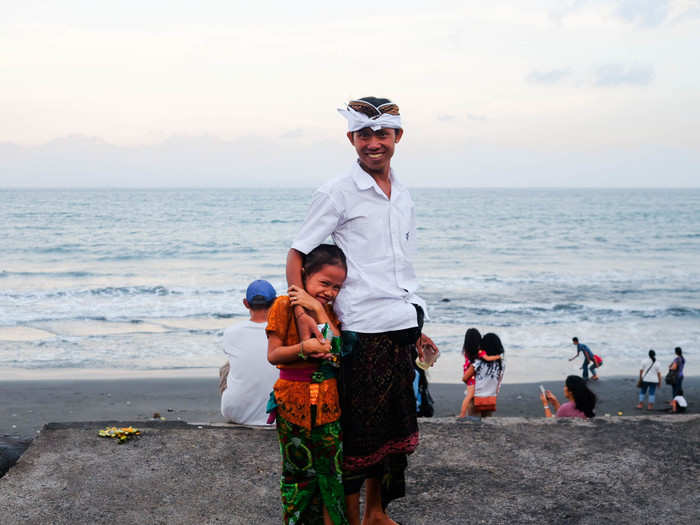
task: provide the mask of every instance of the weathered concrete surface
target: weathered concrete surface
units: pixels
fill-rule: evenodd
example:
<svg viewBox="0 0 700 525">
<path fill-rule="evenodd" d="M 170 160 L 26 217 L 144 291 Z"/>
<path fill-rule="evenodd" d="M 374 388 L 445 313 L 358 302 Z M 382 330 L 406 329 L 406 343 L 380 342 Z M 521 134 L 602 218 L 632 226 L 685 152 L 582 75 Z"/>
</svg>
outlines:
<svg viewBox="0 0 700 525">
<path fill-rule="evenodd" d="M 511 418 L 497 418 L 481 423 L 455 423 L 453 418 L 421 421 L 421 445 L 410 461 L 407 497 L 390 505 L 390 513 L 405 524 L 520 523 L 592 524 L 689 523 L 700 523 L 698 455 L 699 415 L 597 419 L 593 422 Z M 0 482 L 0 520 L 3 524 L 96 523 L 105 520 L 127 523 L 209 523 L 264 524 L 280 522 L 278 485 L 279 457 L 275 432 L 237 427 L 200 427 L 174 423 L 136 423 L 144 432 L 141 438 L 121 445 L 95 435 L 108 422 L 48 425 L 18 462 Z"/>
</svg>

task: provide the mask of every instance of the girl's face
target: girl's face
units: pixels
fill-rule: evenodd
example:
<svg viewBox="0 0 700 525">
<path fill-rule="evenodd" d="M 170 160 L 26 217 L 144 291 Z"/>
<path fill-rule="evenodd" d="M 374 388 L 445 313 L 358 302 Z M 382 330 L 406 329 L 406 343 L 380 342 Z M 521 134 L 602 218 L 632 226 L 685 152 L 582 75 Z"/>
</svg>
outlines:
<svg viewBox="0 0 700 525">
<path fill-rule="evenodd" d="M 306 276 L 304 287 L 307 293 L 316 299 L 323 305 L 327 304 L 333 301 L 338 294 L 343 283 L 346 277 L 346 272 L 344 268 L 334 265 L 324 265 L 320 270 L 313 274 Z"/>
</svg>

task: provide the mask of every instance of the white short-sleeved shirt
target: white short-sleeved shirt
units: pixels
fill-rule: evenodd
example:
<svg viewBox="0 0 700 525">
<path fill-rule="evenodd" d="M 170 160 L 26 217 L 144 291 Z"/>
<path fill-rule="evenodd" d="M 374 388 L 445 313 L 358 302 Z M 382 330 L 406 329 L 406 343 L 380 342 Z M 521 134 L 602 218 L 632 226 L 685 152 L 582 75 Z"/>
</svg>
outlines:
<svg viewBox="0 0 700 525">
<path fill-rule="evenodd" d="M 421 306 L 427 315 L 426 303 L 416 294 L 418 284 L 410 258 L 415 253 L 416 233 L 414 204 L 407 189 L 391 174 L 391 199 L 381 190 L 374 179 L 355 162 L 349 173 L 324 184 L 314 193 L 309 211 L 292 247 L 305 254 L 331 236 L 336 245 L 345 253 L 348 265 L 347 278 L 333 306 L 344 329 L 365 333 L 379 333 L 418 326 L 414 304 Z"/>
<path fill-rule="evenodd" d="M 643 375 L 642 377 L 642 381 L 653 383 L 658 383 L 658 376 L 661 372 L 658 360 L 653 362 L 652 366 L 652 359 L 648 358 L 642 361 L 640 369 Z"/>
<path fill-rule="evenodd" d="M 223 336 L 224 353 L 228 356 L 230 368 L 227 378 L 227 387 L 221 396 L 221 412 L 223 416 L 237 423 L 252 425 L 267 425 L 266 405 L 274 384 L 279 375 L 278 369 L 267 361 L 267 347 L 266 322 L 260 323 L 246 320 L 225 329 Z"/>
</svg>

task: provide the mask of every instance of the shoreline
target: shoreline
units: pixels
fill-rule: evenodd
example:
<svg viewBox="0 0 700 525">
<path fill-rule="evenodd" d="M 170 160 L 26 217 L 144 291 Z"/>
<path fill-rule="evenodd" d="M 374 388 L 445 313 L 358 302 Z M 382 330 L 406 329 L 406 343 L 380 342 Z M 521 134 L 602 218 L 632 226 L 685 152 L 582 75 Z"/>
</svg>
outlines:
<svg viewBox="0 0 700 525">
<path fill-rule="evenodd" d="M 155 413 L 159 419 L 195 423 L 222 423 L 227 420 L 220 414 L 220 398 L 218 394 L 218 374 L 199 377 L 150 376 L 146 377 L 115 378 L 85 377 L 78 379 L 23 379 L 0 382 L 0 435 L 13 436 L 28 439 L 35 437 L 45 424 L 53 422 L 104 421 L 152 421 Z M 602 377 L 600 381 L 589 383 L 599 399 L 596 411 L 597 416 L 609 415 L 616 417 L 620 411 L 623 416 L 664 413 L 671 395 L 671 388 L 665 384 L 657 394 L 657 402 L 653 412 L 635 410 L 637 399 L 636 378 L 631 376 Z M 513 383 L 503 383 L 494 417 L 530 417 L 539 418 L 544 416 L 539 396 L 539 384 L 549 389 L 562 401 L 564 377 L 559 380 Z M 447 383 L 431 381 L 429 389 L 434 400 L 435 417 L 454 417 L 459 411 L 465 388 L 462 383 Z M 691 376 L 684 379 L 684 393 L 689 402 L 688 413 L 697 413 L 700 394 L 700 378 Z"/>
</svg>

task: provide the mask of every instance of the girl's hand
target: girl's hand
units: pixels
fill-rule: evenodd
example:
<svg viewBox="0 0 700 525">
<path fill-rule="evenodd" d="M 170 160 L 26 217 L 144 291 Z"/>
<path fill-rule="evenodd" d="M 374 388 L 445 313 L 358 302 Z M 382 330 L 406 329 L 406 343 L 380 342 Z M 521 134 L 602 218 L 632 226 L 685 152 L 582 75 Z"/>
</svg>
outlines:
<svg viewBox="0 0 700 525">
<path fill-rule="evenodd" d="M 545 392 L 545 396 L 547 400 L 553 401 L 557 401 L 557 399 L 556 397 L 551 391 L 547 390 Z"/>
<path fill-rule="evenodd" d="M 303 349 L 303 353 L 308 356 L 314 358 L 327 358 L 324 356 L 330 356 L 331 344 L 330 340 L 319 340 L 315 338 L 304 340 L 302 345 Z"/>
<path fill-rule="evenodd" d="M 323 308 L 319 301 L 309 295 L 306 291 L 299 287 L 293 285 L 288 288 L 288 294 L 290 298 L 290 302 L 292 306 L 301 306 L 306 310 L 312 312 L 317 312 Z"/>
</svg>

